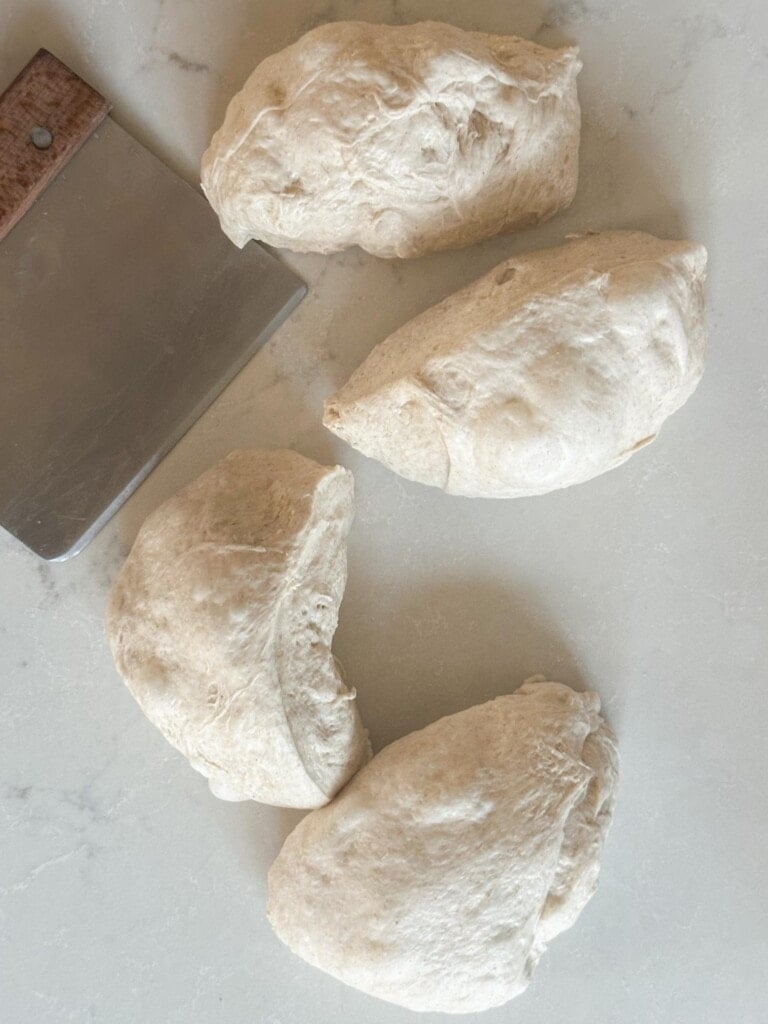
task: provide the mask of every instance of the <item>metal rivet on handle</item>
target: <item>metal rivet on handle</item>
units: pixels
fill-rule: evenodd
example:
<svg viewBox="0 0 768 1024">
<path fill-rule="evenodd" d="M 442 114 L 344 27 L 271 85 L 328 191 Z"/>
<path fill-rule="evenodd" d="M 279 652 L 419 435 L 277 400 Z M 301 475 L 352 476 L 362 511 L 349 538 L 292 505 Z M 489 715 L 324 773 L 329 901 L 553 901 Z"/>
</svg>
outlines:
<svg viewBox="0 0 768 1024">
<path fill-rule="evenodd" d="M 30 133 L 30 139 L 34 146 L 40 150 L 49 148 L 53 140 L 53 136 L 50 130 L 41 126 L 35 126 Z"/>
</svg>

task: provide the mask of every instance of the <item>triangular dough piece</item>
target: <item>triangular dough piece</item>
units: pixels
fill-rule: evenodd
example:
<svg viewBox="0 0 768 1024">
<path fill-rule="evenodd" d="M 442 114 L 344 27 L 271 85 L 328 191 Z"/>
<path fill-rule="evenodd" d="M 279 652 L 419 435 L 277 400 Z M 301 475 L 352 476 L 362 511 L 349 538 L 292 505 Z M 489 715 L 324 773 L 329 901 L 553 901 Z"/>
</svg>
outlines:
<svg viewBox="0 0 768 1024">
<path fill-rule="evenodd" d="M 535 495 L 583 482 L 619 465 L 656 436 L 666 418 L 686 402 L 702 376 L 706 342 L 703 287 L 706 259 L 704 247 L 687 242 L 664 241 L 640 232 L 615 231 L 588 235 L 563 246 L 513 257 L 473 283 L 411 320 L 376 347 L 325 408 L 324 425 L 355 447 L 405 477 L 463 496 L 501 498 Z"/>
</svg>

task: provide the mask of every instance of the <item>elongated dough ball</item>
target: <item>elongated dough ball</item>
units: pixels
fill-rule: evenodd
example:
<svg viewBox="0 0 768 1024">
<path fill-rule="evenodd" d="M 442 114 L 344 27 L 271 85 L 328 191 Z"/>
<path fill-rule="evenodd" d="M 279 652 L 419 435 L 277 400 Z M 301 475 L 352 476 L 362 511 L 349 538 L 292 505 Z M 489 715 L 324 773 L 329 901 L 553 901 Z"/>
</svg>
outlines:
<svg viewBox="0 0 768 1024">
<path fill-rule="evenodd" d="M 665 419 L 682 406 L 695 389 L 703 372 L 706 341 L 703 286 L 707 253 L 702 246 L 682 241 L 665 241 L 640 232 L 617 231 L 586 235 L 560 247 L 516 256 L 409 322 L 376 347 L 343 387 L 325 404 L 324 424 L 351 445 L 405 477 L 462 496 L 508 498 L 541 494 L 588 480 L 619 465 L 655 438 Z"/>
<path fill-rule="evenodd" d="M 548 941 L 572 925 L 596 888 L 601 851 L 612 812 L 618 765 L 614 739 L 599 715 L 599 697 L 537 678 L 526 682 L 516 693 L 445 718 L 388 746 L 369 763 L 329 806 L 307 815 L 289 836 L 269 873 L 268 916 L 279 937 L 306 961 L 360 990 L 414 1010 L 468 1013 L 500 1005 L 524 990 Z"/>
<path fill-rule="evenodd" d="M 299 251 L 330 253 L 355 245 L 381 257 L 413 257 L 434 250 L 464 246 L 483 238 L 544 220 L 570 204 L 577 184 L 580 118 L 575 79 L 581 67 L 575 48 L 552 50 L 518 38 L 463 31 L 450 25 L 432 22 L 394 27 L 356 22 L 338 22 L 313 29 L 292 46 L 262 61 L 230 104 L 222 127 L 216 132 L 202 160 L 202 186 L 227 235 L 240 247 L 252 238 Z"/>
<path fill-rule="evenodd" d="M 207 780 L 214 795 L 231 800 L 251 799 L 280 806 L 313 808 L 324 804 L 371 755 L 366 733 L 360 723 L 352 691 L 344 687 L 330 650 L 346 579 L 346 539 L 353 517 L 353 475 L 340 467 L 324 467 L 292 451 L 252 451 L 234 452 L 156 510 L 144 524 L 110 595 L 107 631 L 117 667 L 145 714 Z"/>
</svg>

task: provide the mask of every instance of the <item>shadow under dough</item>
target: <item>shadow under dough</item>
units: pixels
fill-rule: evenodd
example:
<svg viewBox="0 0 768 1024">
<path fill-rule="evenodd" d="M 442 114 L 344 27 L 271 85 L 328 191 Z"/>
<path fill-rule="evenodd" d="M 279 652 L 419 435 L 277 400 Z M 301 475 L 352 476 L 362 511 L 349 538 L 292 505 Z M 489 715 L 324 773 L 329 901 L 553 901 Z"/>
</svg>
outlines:
<svg viewBox="0 0 768 1024">
<path fill-rule="evenodd" d="M 579 689 L 585 688 L 578 666 L 555 626 L 530 592 L 522 587 L 516 589 L 500 582 L 448 576 L 410 590 L 396 604 L 377 599 L 374 580 L 351 581 L 342 608 L 340 626 L 334 642 L 334 651 L 343 665 L 348 684 L 356 687 L 361 715 L 376 752 L 394 740 L 437 719 L 516 690 L 530 675 L 541 674 Z"/>
<path fill-rule="evenodd" d="M 514 691 L 531 675 L 540 674 L 578 689 L 586 688 L 579 667 L 545 610 L 526 587 L 513 588 L 495 580 L 480 580 L 452 575 L 425 585 L 412 588 L 396 602 L 379 601 L 374 580 L 350 581 L 342 608 L 342 619 L 334 641 L 334 652 L 342 663 L 347 683 L 356 687 L 361 718 L 369 732 L 375 753 L 395 740 L 442 717 Z M 239 847 L 252 869 L 265 875 L 286 838 L 306 812 L 248 803 L 228 805 L 225 815 L 235 819 Z"/>
<path fill-rule="evenodd" d="M 226 813 L 231 836 L 236 837 L 239 855 L 249 875 L 259 879 L 265 890 L 267 873 L 287 837 L 307 812 L 302 810 L 274 807 L 250 801 L 228 805 Z"/>
</svg>

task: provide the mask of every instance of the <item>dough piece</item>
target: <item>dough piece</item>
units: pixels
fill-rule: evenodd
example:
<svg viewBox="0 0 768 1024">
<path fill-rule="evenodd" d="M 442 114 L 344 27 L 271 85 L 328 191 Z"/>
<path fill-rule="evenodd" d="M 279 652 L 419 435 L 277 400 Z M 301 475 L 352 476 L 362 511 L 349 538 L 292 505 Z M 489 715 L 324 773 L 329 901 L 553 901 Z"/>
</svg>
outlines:
<svg viewBox="0 0 768 1024">
<path fill-rule="evenodd" d="M 534 677 L 513 694 L 445 718 L 388 746 L 371 761 L 329 806 L 306 816 L 290 835 L 270 871 L 268 916 L 279 937 L 304 959 L 350 985 L 413 1010 L 467 1013 L 500 1005 L 524 990 L 547 942 L 572 924 L 596 888 L 600 854 L 612 811 L 617 773 L 615 740 L 599 716 L 599 697 Z"/>
<path fill-rule="evenodd" d="M 313 29 L 293 45 L 261 62 L 232 102 L 202 161 L 202 186 L 227 235 L 241 248 L 251 237 L 296 251 L 330 253 L 355 245 L 381 257 L 413 257 L 434 250 L 463 246 L 492 235 L 544 220 L 571 203 L 577 184 L 580 117 L 575 81 L 581 65 L 575 48 L 552 50 L 518 38 L 469 32 L 436 21 L 396 27 L 355 22 L 338 22 Z"/>
<path fill-rule="evenodd" d="M 587 235 L 560 247 L 514 257 L 404 325 L 375 349 L 335 396 L 326 402 L 324 423 L 335 434 L 403 476 L 462 496 L 509 498 L 540 494 L 582 482 L 618 466 L 654 438 L 665 419 L 685 403 L 702 376 L 706 343 L 703 288 L 707 251 L 693 243 L 661 240 L 645 233 L 618 231 Z"/>
<path fill-rule="evenodd" d="M 330 648 L 346 580 L 346 539 L 353 517 L 353 477 L 343 467 L 324 467 L 291 451 L 241 451 L 231 454 L 156 510 L 145 522 L 110 596 L 107 628 L 115 662 L 145 714 L 207 779 L 213 794 L 227 800 L 254 800 L 285 807 L 316 807 L 326 803 L 371 755 L 367 736 L 360 723 L 352 691 L 343 685 Z"/>
</svg>

